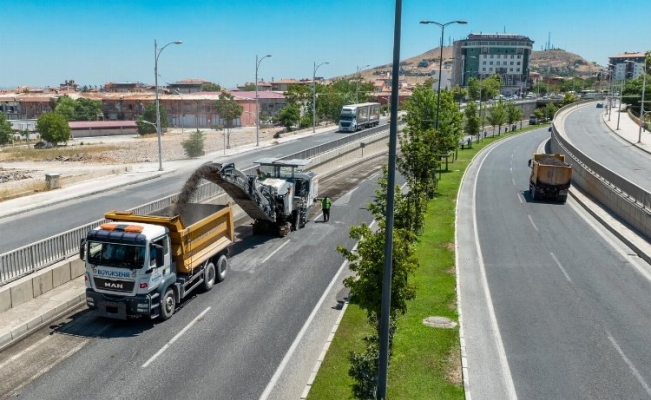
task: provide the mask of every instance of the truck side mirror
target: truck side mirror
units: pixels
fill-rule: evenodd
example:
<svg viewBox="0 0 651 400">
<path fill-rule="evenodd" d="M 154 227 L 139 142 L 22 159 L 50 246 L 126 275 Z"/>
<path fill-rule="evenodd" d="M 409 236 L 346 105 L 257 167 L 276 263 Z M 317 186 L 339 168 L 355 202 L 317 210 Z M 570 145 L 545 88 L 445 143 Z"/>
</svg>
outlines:
<svg viewBox="0 0 651 400">
<path fill-rule="evenodd" d="M 86 240 L 82 238 L 80 241 L 79 256 L 81 260 L 84 260 L 85 258 L 85 250 Z"/>
<path fill-rule="evenodd" d="M 529 159 L 528 161 L 528 165 L 530 168 L 531 164 L 531 159 Z"/>
</svg>

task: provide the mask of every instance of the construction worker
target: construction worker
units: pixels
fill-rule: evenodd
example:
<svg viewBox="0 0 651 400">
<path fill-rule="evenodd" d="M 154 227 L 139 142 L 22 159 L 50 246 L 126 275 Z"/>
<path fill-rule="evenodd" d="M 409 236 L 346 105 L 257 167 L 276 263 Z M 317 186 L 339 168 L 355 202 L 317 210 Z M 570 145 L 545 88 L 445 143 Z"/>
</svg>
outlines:
<svg viewBox="0 0 651 400">
<path fill-rule="evenodd" d="M 329 221 L 330 213 L 331 201 L 327 195 L 322 199 L 321 203 L 324 220 L 324 222 L 325 222 Z"/>
</svg>

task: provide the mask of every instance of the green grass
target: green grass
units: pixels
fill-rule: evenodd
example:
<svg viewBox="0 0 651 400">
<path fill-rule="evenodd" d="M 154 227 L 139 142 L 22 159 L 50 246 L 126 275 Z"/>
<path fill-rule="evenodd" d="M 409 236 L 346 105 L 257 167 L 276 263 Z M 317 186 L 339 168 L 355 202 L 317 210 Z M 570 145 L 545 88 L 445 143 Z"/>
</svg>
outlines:
<svg viewBox="0 0 651 400">
<path fill-rule="evenodd" d="M 476 153 L 495 141 L 541 127 L 540 125 L 483 139 L 468 150 L 459 150 L 457 160 L 449 163 L 449 171 L 442 173 L 437 196 L 429 203 L 425 221 L 425 229 L 416 250 L 420 265 L 412 280 L 417 286 L 417 297 L 409 303 L 407 313 L 398 320 L 398 327 L 394 340 L 394 346 L 388 372 L 388 399 L 399 400 L 464 399 L 462 379 L 458 328 L 452 329 L 431 328 L 423 325 L 422 321 L 429 316 L 445 316 L 457 322 L 454 232 L 456 198 L 462 175 Z M 369 331 L 364 312 L 350 303 L 309 394 L 308 400 L 342 400 L 353 399 L 351 392 L 353 381 L 348 375 L 349 363 L 348 358 L 351 350 L 362 351 L 364 344 L 361 339 Z"/>
</svg>

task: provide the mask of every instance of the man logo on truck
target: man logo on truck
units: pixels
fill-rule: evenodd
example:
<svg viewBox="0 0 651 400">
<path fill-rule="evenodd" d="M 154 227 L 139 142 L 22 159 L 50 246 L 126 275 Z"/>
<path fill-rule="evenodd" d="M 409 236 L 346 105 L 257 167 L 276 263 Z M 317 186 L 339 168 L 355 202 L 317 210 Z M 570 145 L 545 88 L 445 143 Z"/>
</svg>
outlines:
<svg viewBox="0 0 651 400">
<path fill-rule="evenodd" d="M 112 282 L 104 282 L 104 287 L 108 289 L 117 289 L 121 290 L 124 289 L 124 285 L 122 283 Z"/>
</svg>

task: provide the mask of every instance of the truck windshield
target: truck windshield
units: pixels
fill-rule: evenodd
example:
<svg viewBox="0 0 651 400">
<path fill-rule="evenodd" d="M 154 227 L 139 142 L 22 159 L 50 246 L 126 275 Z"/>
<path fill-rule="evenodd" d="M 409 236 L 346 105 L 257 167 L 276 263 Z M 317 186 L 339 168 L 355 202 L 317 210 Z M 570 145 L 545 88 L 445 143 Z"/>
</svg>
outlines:
<svg viewBox="0 0 651 400">
<path fill-rule="evenodd" d="M 340 121 L 352 121 L 353 117 L 352 115 L 342 115 L 344 114 L 340 115 Z"/>
<path fill-rule="evenodd" d="M 92 241 L 88 243 L 88 262 L 94 264 L 133 269 L 143 268 L 145 256 L 145 246 L 140 246 L 128 245 L 124 244 L 108 243 Z"/>
</svg>

